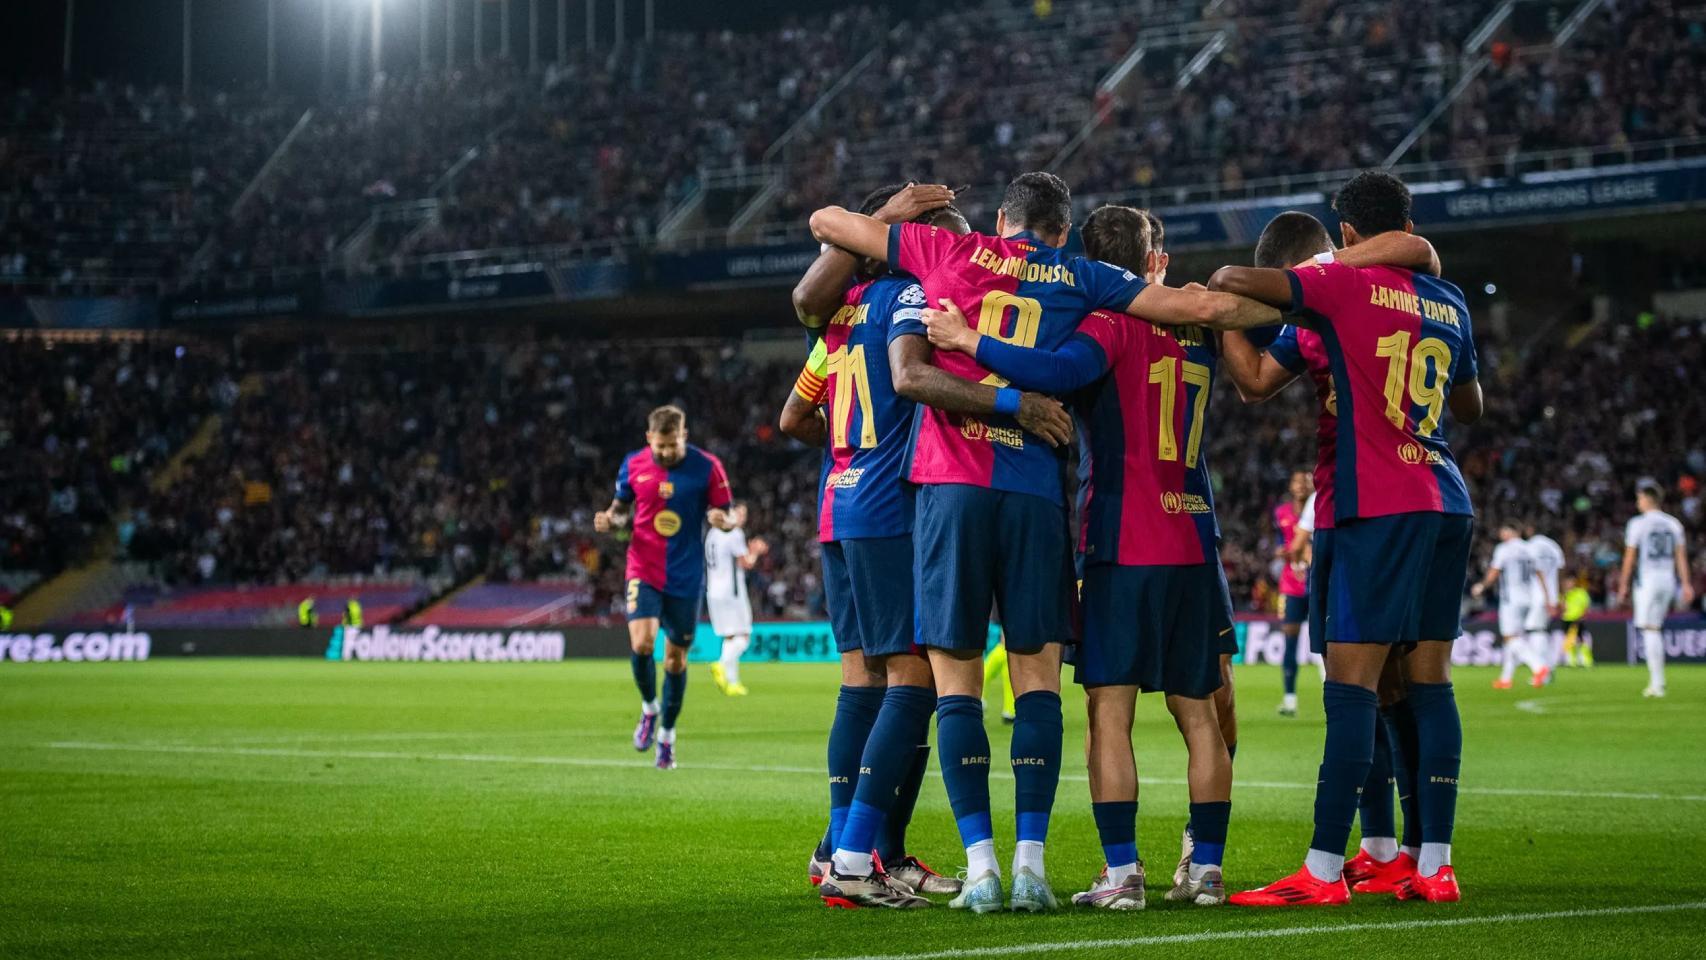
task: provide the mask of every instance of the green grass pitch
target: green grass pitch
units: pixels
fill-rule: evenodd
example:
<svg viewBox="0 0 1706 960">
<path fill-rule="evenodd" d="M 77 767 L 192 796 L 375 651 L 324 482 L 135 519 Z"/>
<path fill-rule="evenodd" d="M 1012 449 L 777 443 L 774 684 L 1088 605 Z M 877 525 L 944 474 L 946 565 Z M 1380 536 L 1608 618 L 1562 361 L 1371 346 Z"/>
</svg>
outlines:
<svg viewBox="0 0 1706 960">
<path fill-rule="evenodd" d="M 806 857 L 825 822 L 824 741 L 837 681 L 834 666 L 750 666 L 750 698 L 724 699 L 696 663 L 680 731 L 681 769 L 658 772 L 628 744 L 636 706 L 625 662 L 580 660 L 558 665 L 337 664 L 279 659 L 0 666 L 0 958 L 386 957 L 767 958 L 1046 956 L 1476 957 L 1700 956 L 1706 923 L 1706 669 L 1673 667 L 1670 699 L 1641 701 L 1644 674 L 1620 665 L 1565 672 L 1550 689 L 1492 692 L 1485 669 L 1457 674 L 1467 740 L 1455 850 L 1466 902 L 1448 907 L 1365 897 L 1335 912 L 1182 908 L 1164 904 L 1155 886 L 1146 913 L 971 917 L 939 908 L 906 914 L 825 910 L 805 882 Z M 1316 676 L 1306 670 L 1303 717 L 1277 718 L 1278 670 L 1254 667 L 1239 671 L 1242 732 L 1226 876 L 1234 889 L 1266 882 L 1296 868 L 1307 841 L 1321 730 Z M 1159 701 L 1144 702 L 1137 735 L 1143 789 L 1139 839 L 1155 884 L 1169 876 L 1185 808 L 1183 751 Z M 1080 888 L 1101 867 L 1081 763 L 1083 697 L 1067 686 L 1067 763 L 1048 852 L 1049 873 L 1062 896 Z M 938 776 L 931 774 L 912 830 L 912 850 L 945 871 L 963 863 Z M 997 846 L 1011 856 L 1011 781 L 996 767 Z M 990 712 L 995 755 L 1005 756 L 1007 732 Z"/>
</svg>

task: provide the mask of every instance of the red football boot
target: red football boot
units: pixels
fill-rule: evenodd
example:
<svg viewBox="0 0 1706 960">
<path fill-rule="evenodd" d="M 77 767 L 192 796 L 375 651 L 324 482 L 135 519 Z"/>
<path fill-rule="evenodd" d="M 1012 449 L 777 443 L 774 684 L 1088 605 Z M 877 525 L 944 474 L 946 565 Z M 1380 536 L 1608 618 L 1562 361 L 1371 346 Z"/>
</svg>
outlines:
<svg viewBox="0 0 1706 960">
<path fill-rule="evenodd" d="M 1345 862 L 1343 869 L 1343 877 L 1347 885 L 1354 889 L 1358 883 L 1377 874 L 1385 864 L 1381 861 L 1375 859 L 1365 850 L 1359 849 L 1358 855 Z"/>
<path fill-rule="evenodd" d="M 1352 884 L 1353 892 L 1363 894 L 1396 894 L 1401 886 L 1414 872 L 1417 865 L 1415 859 L 1401 851 L 1393 860 L 1386 863 L 1375 862 L 1375 869 L 1361 880 Z M 1349 864 L 1347 863 L 1347 880 L 1349 876 Z"/>
<path fill-rule="evenodd" d="M 1350 891 L 1343 879 L 1331 882 L 1318 881 L 1305 867 L 1292 875 L 1261 888 L 1232 894 L 1228 902 L 1240 906 L 1338 906 L 1348 904 L 1350 897 Z"/>
<path fill-rule="evenodd" d="M 1413 873 L 1394 891 L 1398 900 L 1424 900 L 1431 903 L 1448 903 L 1457 902 L 1462 898 L 1453 868 L 1449 865 L 1444 865 L 1431 877 L 1424 877 L 1417 873 Z"/>
</svg>

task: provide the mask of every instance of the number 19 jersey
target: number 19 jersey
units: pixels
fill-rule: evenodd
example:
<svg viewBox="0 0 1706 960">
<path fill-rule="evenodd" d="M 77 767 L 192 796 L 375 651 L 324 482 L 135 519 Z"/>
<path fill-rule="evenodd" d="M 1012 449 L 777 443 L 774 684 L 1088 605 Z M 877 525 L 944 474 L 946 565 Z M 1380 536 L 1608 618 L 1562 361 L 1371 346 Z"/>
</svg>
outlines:
<svg viewBox="0 0 1706 960">
<path fill-rule="evenodd" d="M 1070 338 L 1086 315 L 1097 308 L 1123 312 L 1147 282 L 1127 270 L 1052 247 L 1028 231 L 1004 238 L 972 233 L 961 235 L 934 226 L 906 223 L 890 227 L 889 265 L 917 277 L 933 307 L 950 298 L 979 332 L 1019 346 L 1054 350 Z M 1062 457 L 1044 441 L 1022 430 L 1013 416 L 972 417 L 924 407 L 919 410 L 907 477 L 919 484 L 962 484 L 1043 497 L 1057 504 L 1064 503 Z M 933 362 L 945 371 L 975 382 L 1007 384 L 964 353 L 938 353 Z M 925 334 L 921 321 L 898 325 L 897 334 Z"/>
<path fill-rule="evenodd" d="M 1443 420 L 1450 387 L 1476 378 L 1477 365 L 1469 314 L 1460 289 L 1441 279 L 1391 267 L 1356 268 L 1337 262 L 1315 262 L 1290 270 L 1294 312 L 1301 315 L 1321 334 L 1332 373 L 1337 412 L 1333 497 L 1335 522 L 1413 512 L 1473 515 L 1467 488 L 1444 435 Z"/>
</svg>

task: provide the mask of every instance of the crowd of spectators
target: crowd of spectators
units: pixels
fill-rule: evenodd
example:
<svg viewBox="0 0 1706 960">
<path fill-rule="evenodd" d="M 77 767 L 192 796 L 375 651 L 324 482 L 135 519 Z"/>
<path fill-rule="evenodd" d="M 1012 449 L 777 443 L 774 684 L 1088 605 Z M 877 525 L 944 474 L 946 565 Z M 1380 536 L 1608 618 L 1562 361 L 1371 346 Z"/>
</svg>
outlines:
<svg viewBox="0 0 1706 960">
<path fill-rule="evenodd" d="M 5 383 L 5 402 L 0 405 L 0 568 L 50 574 L 89 556 L 98 538 L 131 507 L 146 499 L 148 483 L 207 417 L 235 401 L 236 387 L 221 351 L 182 350 L 162 341 L 83 344 L 17 339 L 0 345 L 0 382 Z"/>
</svg>

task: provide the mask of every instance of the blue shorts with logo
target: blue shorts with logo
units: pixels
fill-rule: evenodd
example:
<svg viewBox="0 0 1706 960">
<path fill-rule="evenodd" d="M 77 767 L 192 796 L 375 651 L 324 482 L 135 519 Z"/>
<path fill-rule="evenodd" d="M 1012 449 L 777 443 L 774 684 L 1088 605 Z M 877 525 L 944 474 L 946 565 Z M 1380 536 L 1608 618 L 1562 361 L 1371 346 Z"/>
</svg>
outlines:
<svg viewBox="0 0 1706 960">
<path fill-rule="evenodd" d="M 1467 575 L 1473 523 L 1471 516 L 1425 512 L 1415 512 L 1346 521 L 1330 528 L 1316 530 L 1313 536 L 1314 563 L 1310 578 L 1310 648 L 1324 654 L 1327 642 L 1409 644 L 1425 640 L 1454 640 L 1462 634 L 1460 606 Z"/>
<path fill-rule="evenodd" d="M 1214 626 L 1219 642 L 1219 654 L 1235 656 L 1240 652 L 1234 624 L 1233 606 L 1229 584 L 1216 547 L 1215 565 L 1218 581 L 1220 602 Z"/>
<path fill-rule="evenodd" d="M 1229 638 L 1236 645 L 1222 572 L 1217 562 L 1175 566 L 1127 566 L 1099 563 L 1086 568 L 1081 601 L 1084 625 L 1084 637 L 1074 653 L 1075 681 L 1083 686 L 1131 685 L 1143 690 L 1200 699 L 1211 695 L 1222 683 L 1219 659 Z"/>
<path fill-rule="evenodd" d="M 1047 643 L 1072 643 L 1073 570 L 1066 508 L 1043 497 L 958 484 L 930 484 L 919 488 L 914 533 L 917 621 L 916 643 L 926 647 L 982 652 L 986 647 L 992 604 L 998 611 L 1008 651 L 1020 653 L 1038 652 Z"/>
<path fill-rule="evenodd" d="M 637 578 L 627 582 L 627 621 L 650 618 L 659 619 L 661 629 L 670 644 L 684 648 L 692 646 L 696 632 L 700 608 L 700 591 L 695 591 L 694 595 L 686 597 L 665 593 Z"/>
<path fill-rule="evenodd" d="M 861 650 L 870 657 L 917 652 L 914 646 L 913 539 L 910 535 L 882 538 L 863 538 L 821 543 L 825 600 L 839 653 Z"/>
</svg>

